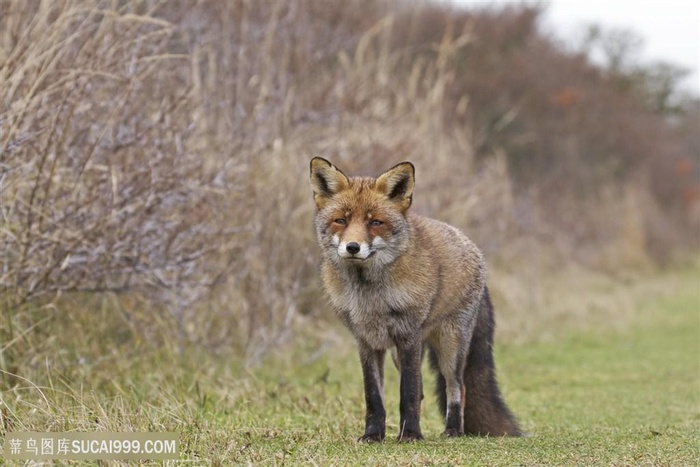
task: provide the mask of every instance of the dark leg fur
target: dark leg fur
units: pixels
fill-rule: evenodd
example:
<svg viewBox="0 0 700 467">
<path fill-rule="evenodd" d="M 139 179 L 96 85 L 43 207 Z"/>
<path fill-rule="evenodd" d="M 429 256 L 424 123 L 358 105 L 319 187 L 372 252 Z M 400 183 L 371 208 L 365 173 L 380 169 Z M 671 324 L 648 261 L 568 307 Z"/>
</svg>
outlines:
<svg viewBox="0 0 700 467">
<path fill-rule="evenodd" d="M 366 415 L 365 419 L 366 425 L 364 435 L 357 441 L 364 442 L 380 442 L 384 440 L 385 436 L 385 420 L 386 414 L 383 399 L 383 367 L 385 352 L 373 350 L 367 346 L 360 345 L 360 357 L 363 373 L 365 398 L 366 404 Z"/>
<path fill-rule="evenodd" d="M 495 365 L 493 354 L 493 340 L 495 328 L 493 308 L 487 288 L 482 298 L 476 325 L 471 342 L 464 374 L 464 380 L 466 388 L 466 398 L 464 412 L 464 433 L 470 435 L 513 436 L 522 436 L 522 433 L 514 417 L 507 407 L 501 396 L 496 380 Z M 429 354 L 431 366 L 437 372 L 437 382 L 436 391 L 441 412 L 446 417 L 446 381 L 439 371 L 435 352 L 431 347 Z"/>
<path fill-rule="evenodd" d="M 415 342 L 405 342 L 397 344 L 397 353 L 400 369 L 400 420 L 398 440 L 402 442 L 409 442 L 423 439 L 420 428 L 420 410 L 422 395 L 421 368 L 420 370 L 422 358 L 422 344 L 419 340 Z"/>
</svg>

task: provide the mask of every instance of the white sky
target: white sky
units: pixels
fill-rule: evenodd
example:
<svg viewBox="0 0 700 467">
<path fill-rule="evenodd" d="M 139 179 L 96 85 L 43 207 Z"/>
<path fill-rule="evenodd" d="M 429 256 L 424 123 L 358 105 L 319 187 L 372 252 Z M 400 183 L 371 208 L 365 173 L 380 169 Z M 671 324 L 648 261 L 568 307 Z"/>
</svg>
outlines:
<svg viewBox="0 0 700 467">
<path fill-rule="evenodd" d="M 604 27 L 629 29 L 639 35 L 644 41 L 640 58 L 642 64 L 661 61 L 677 65 L 689 69 L 691 73 L 682 86 L 696 95 L 700 95 L 700 78 L 698 72 L 700 68 L 700 2 L 688 0 L 548 0 L 537 2 L 530 1 L 494 0 L 490 2 L 482 0 L 451 0 L 457 4 L 473 5 L 517 3 L 538 3 L 547 5 L 544 26 L 546 31 L 552 30 L 555 36 L 565 42 L 576 43 L 587 24 L 597 24 Z"/>
<path fill-rule="evenodd" d="M 662 61 L 688 68 L 692 73 L 683 83 L 685 88 L 694 91 L 695 95 L 700 95 L 700 79 L 698 73 L 700 66 L 700 1 L 666 0 L 639 0 L 635 1 L 611 0 L 553 0 L 548 2 L 546 18 L 553 28 L 557 36 L 564 40 L 575 39 L 585 24 L 598 24 L 602 26 L 629 29 L 640 35 L 644 41 L 641 58 L 644 63 Z"/>
</svg>

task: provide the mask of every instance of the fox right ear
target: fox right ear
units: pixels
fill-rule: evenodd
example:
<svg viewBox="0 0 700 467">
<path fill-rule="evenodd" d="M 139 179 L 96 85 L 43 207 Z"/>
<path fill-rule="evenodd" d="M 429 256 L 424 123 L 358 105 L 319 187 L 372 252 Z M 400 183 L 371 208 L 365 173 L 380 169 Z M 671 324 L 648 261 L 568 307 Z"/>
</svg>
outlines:
<svg viewBox="0 0 700 467">
<path fill-rule="evenodd" d="M 318 209 L 322 209 L 333 196 L 349 187 L 349 180 L 343 173 L 328 161 L 320 157 L 314 157 L 310 163 L 310 179 L 316 205 Z"/>
<path fill-rule="evenodd" d="M 412 204 L 412 196 L 415 183 L 415 169 L 412 163 L 408 162 L 403 162 L 388 170 L 381 175 L 376 179 L 376 188 L 381 192 L 385 194 L 389 200 L 397 203 L 404 213 Z"/>
</svg>

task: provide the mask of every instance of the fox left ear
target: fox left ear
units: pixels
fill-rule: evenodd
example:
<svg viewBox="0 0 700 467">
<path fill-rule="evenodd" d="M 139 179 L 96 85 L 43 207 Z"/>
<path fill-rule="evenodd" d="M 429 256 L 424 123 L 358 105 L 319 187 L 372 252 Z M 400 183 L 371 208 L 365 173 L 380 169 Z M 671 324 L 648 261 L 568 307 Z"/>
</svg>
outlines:
<svg viewBox="0 0 700 467">
<path fill-rule="evenodd" d="M 385 194 L 389 200 L 399 203 L 401 210 L 405 211 L 411 206 L 412 200 L 412 195 L 415 183 L 415 169 L 412 163 L 408 162 L 403 162 L 388 170 L 378 177 L 376 181 L 376 189 Z"/>
</svg>

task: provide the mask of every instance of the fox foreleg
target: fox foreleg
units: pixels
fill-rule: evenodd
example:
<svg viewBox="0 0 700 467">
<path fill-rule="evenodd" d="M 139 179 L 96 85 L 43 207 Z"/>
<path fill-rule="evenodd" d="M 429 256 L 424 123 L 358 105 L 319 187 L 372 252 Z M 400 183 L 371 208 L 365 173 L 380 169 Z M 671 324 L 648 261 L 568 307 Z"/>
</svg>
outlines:
<svg viewBox="0 0 700 467">
<path fill-rule="evenodd" d="M 383 373 L 385 354 L 385 350 L 375 350 L 365 343 L 359 342 L 360 359 L 363 373 L 365 399 L 366 403 L 365 430 L 364 435 L 357 441 L 364 442 L 380 442 L 384 440 L 385 436 L 385 431 L 386 415 L 384 403 L 383 378 Z"/>
<path fill-rule="evenodd" d="M 423 439 L 420 428 L 420 413 L 422 394 L 422 387 L 421 366 L 423 346 L 419 334 L 415 337 L 397 342 L 397 358 L 400 368 L 400 423 L 398 440 L 403 442 Z"/>
</svg>

